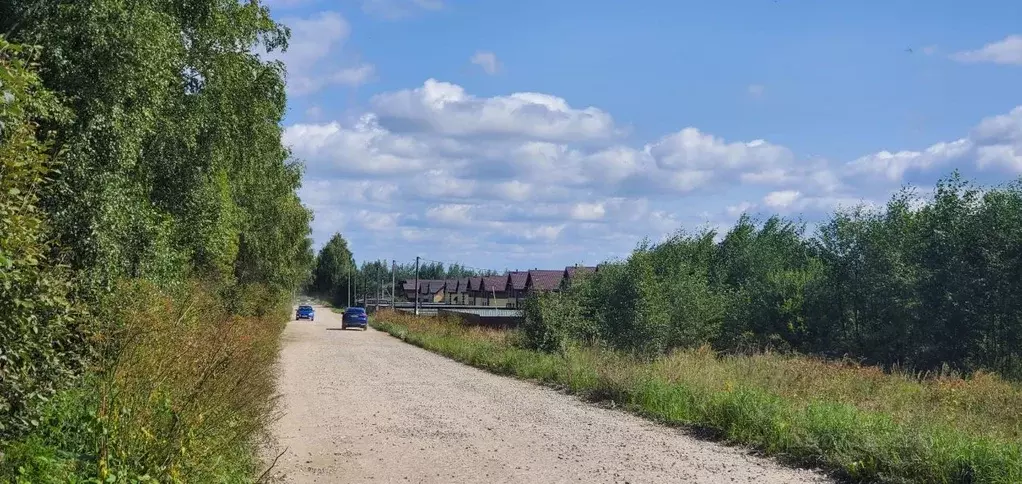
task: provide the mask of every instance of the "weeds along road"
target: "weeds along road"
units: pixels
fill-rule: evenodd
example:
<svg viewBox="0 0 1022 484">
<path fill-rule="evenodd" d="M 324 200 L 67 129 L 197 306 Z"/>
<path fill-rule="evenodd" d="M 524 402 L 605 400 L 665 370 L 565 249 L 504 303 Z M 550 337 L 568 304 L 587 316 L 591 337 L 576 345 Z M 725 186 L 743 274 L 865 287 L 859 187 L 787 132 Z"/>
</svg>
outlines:
<svg viewBox="0 0 1022 484">
<path fill-rule="evenodd" d="M 318 306 L 315 321 L 290 322 L 284 334 L 278 384 L 284 416 L 274 425 L 274 446 L 266 451 L 268 461 L 288 447 L 270 474 L 275 482 L 381 482 L 492 483 L 625 482 L 759 483 L 828 482 L 824 477 L 809 471 L 789 468 L 738 449 L 692 438 L 680 430 L 660 426 L 623 412 L 601 408 L 535 384 L 489 374 L 406 344 L 374 329 L 340 331 L 340 315 Z"/>
</svg>

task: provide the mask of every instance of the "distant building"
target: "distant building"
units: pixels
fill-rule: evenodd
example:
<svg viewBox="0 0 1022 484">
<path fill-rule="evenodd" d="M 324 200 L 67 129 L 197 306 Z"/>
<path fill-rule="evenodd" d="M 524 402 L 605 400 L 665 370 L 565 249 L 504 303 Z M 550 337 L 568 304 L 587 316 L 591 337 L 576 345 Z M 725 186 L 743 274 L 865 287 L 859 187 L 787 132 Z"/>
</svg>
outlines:
<svg viewBox="0 0 1022 484">
<path fill-rule="evenodd" d="M 528 271 L 514 271 L 508 273 L 506 283 L 506 290 L 511 307 L 518 308 L 522 307 L 526 296 L 526 284 L 528 277 Z"/>
<path fill-rule="evenodd" d="M 477 292 L 478 296 L 477 301 L 482 303 L 478 305 L 493 307 L 508 307 L 507 280 L 507 275 L 501 276 L 488 276 L 481 278 L 481 283 Z"/>
<path fill-rule="evenodd" d="M 402 281 L 402 288 L 406 301 L 414 301 L 416 297 L 418 291 L 417 290 L 416 284 L 414 279 L 410 280 Z"/>
<path fill-rule="evenodd" d="M 469 304 L 468 300 L 468 278 L 463 278 L 461 279 L 453 279 L 445 281 L 445 297 L 444 302 L 448 304 L 457 305 L 465 305 Z"/>
<path fill-rule="evenodd" d="M 482 277 L 471 277 L 467 279 L 465 298 L 466 304 L 471 305 L 480 305 L 479 300 L 479 292 L 482 282 Z"/>
<path fill-rule="evenodd" d="M 463 278 L 458 280 L 458 288 L 456 296 L 457 304 L 465 305 L 469 304 L 468 297 L 468 284 L 469 278 Z"/>
<path fill-rule="evenodd" d="M 535 292 L 555 292 L 560 290 L 564 276 L 565 270 L 529 270 L 525 290 L 527 294 Z"/>
<path fill-rule="evenodd" d="M 420 302 L 436 303 L 440 303 L 444 301 L 445 291 L 445 281 L 441 280 L 420 280 L 419 283 L 418 297 Z"/>
<path fill-rule="evenodd" d="M 455 301 L 457 295 L 458 283 L 458 279 L 446 279 L 444 286 L 444 295 L 443 302 L 447 304 L 457 304 L 453 301 Z"/>
</svg>

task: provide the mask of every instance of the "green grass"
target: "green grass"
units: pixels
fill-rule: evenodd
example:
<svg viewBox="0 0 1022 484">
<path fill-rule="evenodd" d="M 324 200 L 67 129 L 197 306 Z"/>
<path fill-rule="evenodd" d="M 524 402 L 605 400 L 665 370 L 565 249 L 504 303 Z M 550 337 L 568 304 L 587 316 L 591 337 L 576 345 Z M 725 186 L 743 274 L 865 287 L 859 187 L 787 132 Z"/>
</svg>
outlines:
<svg viewBox="0 0 1022 484">
<path fill-rule="evenodd" d="M 452 321 L 389 314 L 377 316 L 374 326 L 408 342 L 465 363 L 497 373 L 551 384 L 590 400 L 611 400 L 634 412 L 667 424 L 691 426 L 711 433 L 721 440 L 750 446 L 792 463 L 818 466 L 850 481 L 941 483 L 965 482 L 988 483 L 1022 483 L 1022 389 L 991 374 L 978 374 L 965 379 L 953 374 L 919 376 L 789 355 L 720 356 L 707 349 L 681 351 L 648 362 L 602 349 L 576 348 L 555 354 L 527 350 L 516 346 L 516 333 L 464 327 Z"/>
<path fill-rule="evenodd" d="M 279 338 L 287 316 L 283 308 L 260 315 L 230 314 L 211 288 L 194 282 L 171 291 L 162 290 L 144 282 L 129 283 L 118 292 L 116 323 L 101 333 L 110 342 L 101 346 L 110 357 L 98 360 L 76 386 L 59 394 L 44 406 L 39 424 L 24 438 L 0 444 L 0 483 L 170 482 L 248 483 L 264 469 L 256 449 L 276 411 L 273 366 L 278 354 Z M 269 309 L 273 305 L 260 299 L 258 290 L 241 296 L 253 307 Z"/>
</svg>

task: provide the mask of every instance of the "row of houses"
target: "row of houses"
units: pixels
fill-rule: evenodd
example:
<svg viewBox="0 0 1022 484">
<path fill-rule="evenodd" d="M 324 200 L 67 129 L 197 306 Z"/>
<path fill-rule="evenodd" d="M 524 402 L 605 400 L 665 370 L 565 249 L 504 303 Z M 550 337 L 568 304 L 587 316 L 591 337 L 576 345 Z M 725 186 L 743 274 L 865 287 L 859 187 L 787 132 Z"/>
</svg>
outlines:
<svg viewBox="0 0 1022 484">
<path fill-rule="evenodd" d="M 546 292 L 562 290 L 575 278 L 582 274 L 598 272 L 598 267 L 580 266 L 570 266 L 560 270 L 544 270 L 514 271 L 501 275 L 442 280 L 419 280 L 417 287 L 415 279 L 401 282 L 407 301 L 417 300 L 423 303 L 434 303 L 490 307 L 519 308 L 531 292 Z"/>
</svg>

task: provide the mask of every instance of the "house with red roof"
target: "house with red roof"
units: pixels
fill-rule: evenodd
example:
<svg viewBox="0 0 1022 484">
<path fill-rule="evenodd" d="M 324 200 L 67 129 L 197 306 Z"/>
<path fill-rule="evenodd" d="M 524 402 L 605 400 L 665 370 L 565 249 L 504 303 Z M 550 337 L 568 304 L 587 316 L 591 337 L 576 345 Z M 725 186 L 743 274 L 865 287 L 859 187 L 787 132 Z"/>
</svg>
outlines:
<svg viewBox="0 0 1022 484">
<path fill-rule="evenodd" d="M 447 304 L 452 304 L 453 298 L 456 293 L 458 284 L 458 279 L 448 279 L 444 281 L 444 295 L 443 302 Z"/>
<path fill-rule="evenodd" d="M 507 274 L 506 290 L 511 307 L 520 308 L 524 302 L 526 295 L 525 289 L 528 276 L 528 271 L 514 271 Z"/>
<path fill-rule="evenodd" d="M 450 304 L 461 305 L 469 304 L 467 299 L 468 295 L 467 287 L 469 278 L 463 278 L 447 282 L 447 300 Z"/>
<path fill-rule="evenodd" d="M 480 305 L 477 299 L 479 296 L 479 289 L 482 283 L 482 277 L 469 277 L 466 282 L 465 293 L 465 304 L 472 305 Z"/>
<path fill-rule="evenodd" d="M 530 270 L 527 277 L 525 290 L 527 294 L 534 292 L 544 292 L 559 291 L 564 277 L 564 270 Z"/>
<path fill-rule="evenodd" d="M 485 276 L 481 278 L 480 284 L 476 290 L 476 305 L 494 307 L 507 307 L 508 303 L 508 297 L 506 287 L 507 275 L 501 275 L 499 276 Z"/>
<path fill-rule="evenodd" d="M 420 280 L 418 293 L 420 302 L 440 303 L 444 301 L 445 291 L 445 281 L 441 280 Z"/>
</svg>

